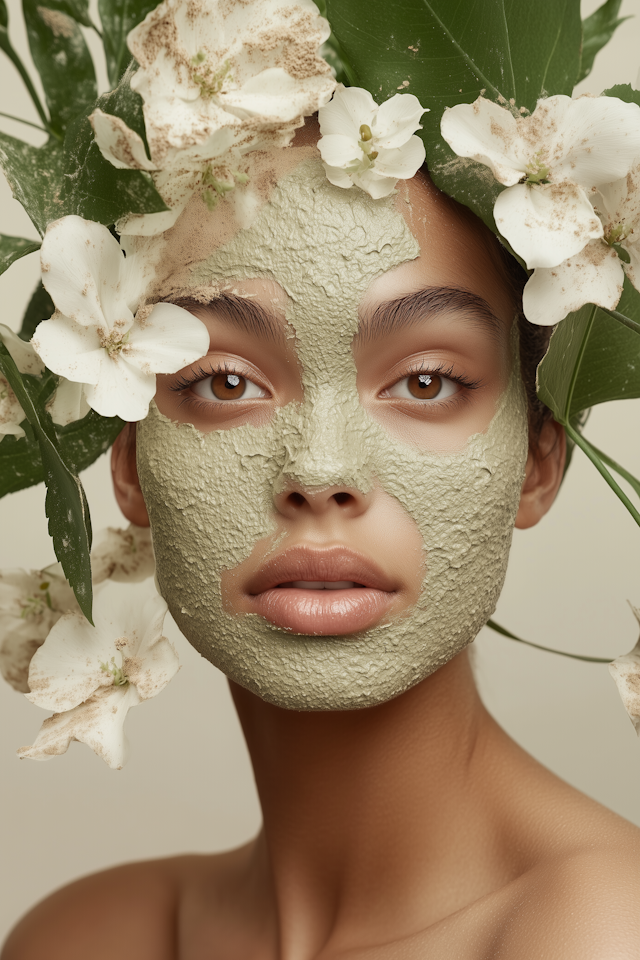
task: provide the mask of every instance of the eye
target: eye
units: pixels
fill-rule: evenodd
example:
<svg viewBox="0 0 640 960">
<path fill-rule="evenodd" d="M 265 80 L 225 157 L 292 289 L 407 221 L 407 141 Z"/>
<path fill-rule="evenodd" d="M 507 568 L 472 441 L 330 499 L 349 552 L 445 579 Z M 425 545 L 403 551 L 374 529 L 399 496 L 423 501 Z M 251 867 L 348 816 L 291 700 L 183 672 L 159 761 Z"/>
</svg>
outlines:
<svg viewBox="0 0 640 960">
<path fill-rule="evenodd" d="M 195 382 L 190 388 L 194 394 L 205 400 L 222 401 L 244 400 L 268 397 L 267 392 L 249 379 L 232 372 L 220 372 Z"/>
<path fill-rule="evenodd" d="M 412 374 L 400 380 L 387 389 L 386 394 L 390 397 L 407 399 L 430 400 L 443 400 L 455 394 L 458 390 L 458 383 L 435 373 L 425 373 L 421 372 Z"/>
</svg>

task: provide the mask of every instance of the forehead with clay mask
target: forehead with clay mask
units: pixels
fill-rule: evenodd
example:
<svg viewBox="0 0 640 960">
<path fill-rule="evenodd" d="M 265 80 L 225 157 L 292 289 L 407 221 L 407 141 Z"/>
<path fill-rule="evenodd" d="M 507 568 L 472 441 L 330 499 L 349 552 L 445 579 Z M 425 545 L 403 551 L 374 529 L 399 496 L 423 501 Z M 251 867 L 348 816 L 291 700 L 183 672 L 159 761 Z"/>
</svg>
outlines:
<svg viewBox="0 0 640 960">
<path fill-rule="evenodd" d="M 493 611 L 502 586 L 527 456 L 527 415 L 512 329 L 513 303 L 482 229 L 468 221 L 420 174 L 389 198 L 374 200 L 358 189 L 344 190 L 328 183 L 314 143 L 302 136 L 293 148 L 255 157 L 253 201 L 241 196 L 209 213 L 197 197 L 165 238 L 157 269 L 157 294 L 167 297 L 179 293 L 210 329 L 211 344 L 208 356 L 175 375 L 160 377 L 155 404 L 138 428 L 138 472 L 152 527 L 159 587 L 183 633 L 198 650 L 234 680 L 270 702 L 292 709 L 344 709 L 370 706 L 396 696 L 437 669 L 472 640 Z"/>
</svg>

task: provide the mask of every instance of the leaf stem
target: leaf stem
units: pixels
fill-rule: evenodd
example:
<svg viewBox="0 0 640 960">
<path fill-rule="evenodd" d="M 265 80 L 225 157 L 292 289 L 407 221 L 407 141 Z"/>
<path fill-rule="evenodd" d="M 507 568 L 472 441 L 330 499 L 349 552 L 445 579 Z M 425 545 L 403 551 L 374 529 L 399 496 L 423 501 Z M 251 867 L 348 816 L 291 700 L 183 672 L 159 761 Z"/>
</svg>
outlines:
<svg viewBox="0 0 640 960">
<path fill-rule="evenodd" d="M 638 334 L 640 334 L 640 323 L 637 322 L 614 310 L 603 307 L 599 307 L 599 309 L 629 329 Z"/>
<path fill-rule="evenodd" d="M 638 496 L 640 496 L 640 480 L 619 464 L 608 455 L 592 444 L 593 449 L 606 465 L 610 467 L 618 473 L 622 478 L 628 482 Z"/>
<path fill-rule="evenodd" d="M 566 432 L 577 446 L 580 447 L 593 464 L 604 479 L 625 506 L 637 524 L 640 526 L 640 513 L 633 504 L 629 498 L 624 492 L 613 477 L 590 443 L 577 431 L 566 421 L 563 425 Z"/>
<path fill-rule="evenodd" d="M 575 654 L 551 648 L 528 641 L 518 637 L 492 620 L 488 620 L 486 626 L 498 633 L 513 640 L 546 652 L 550 652 L 561 656 L 586 662 L 599 663 L 611 663 L 611 658 L 601 658 Z"/>
<path fill-rule="evenodd" d="M 47 131 L 45 132 L 53 133 L 50 127 L 49 120 L 46 114 L 30 77 L 20 58 L 7 39 L 5 44 L 1 47 L 12 62 L 19 73 L 29 93 L 40 118 Z"/>
<path fill-rule="evenodd" d="M 15 116 L 0 111 L 0 116 L 4 117 L 31 127 L 35 129 L 39 130 L 49 135 L 50 131 L 39 125 Z"/>
</svg>

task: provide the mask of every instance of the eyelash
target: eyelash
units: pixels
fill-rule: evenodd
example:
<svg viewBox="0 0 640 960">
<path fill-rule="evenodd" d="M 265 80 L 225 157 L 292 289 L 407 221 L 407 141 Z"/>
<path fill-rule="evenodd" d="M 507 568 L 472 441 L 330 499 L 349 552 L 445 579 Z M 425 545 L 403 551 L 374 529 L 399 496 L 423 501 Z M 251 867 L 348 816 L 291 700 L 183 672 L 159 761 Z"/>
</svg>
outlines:
<svg viewBox="0 0 640 960">
<path fill-rule="evenodd" d="M 458 384 L 468 390 L 473 390 L 477 389 L 483 385 L 483 381 L 479 378 L 475 380 L 468 378 L 461 374 L 455 374 L 453 365 L 448 365 L 443 362 L 441 362 L 435 366 L 428 364 L 424 360 L 418 365 L 411 365 L 403 376 L 389 384 L 384 390 L 387 390 L 396 383 L 406 378 L 414 375 L 427 374 L 439 376 Z"/>
<path fill-rule="evenodd" d="M 419 365 L 414 364 L 409 367 L 404 375 L 388 385 L 385 390 L 409 376 L 417 375 L 425 373 L 440 376 L 458 384 L 468 390 L 475 390 L 483 384 L 481 379 L 472 380 L 460 374 L 455 374 L 453 365 L 448 365 L 442 362 L 434 366 L 421 361 Z M 189 375 L 183 375 L 170 386 L 170 390 L 177 393 L 184 393 L 190 386 L 200 381 L 219 374 L 234 375 L 249 379 L 246 372 L 234 365 L 226 363 L 212 365 L 207 369 L 200 365 Z M 181 398 L 181 404 L 192 404 L 210 407 L 213 401 L 201 399 L 186 395 Z M 439 402 L 442 404 L 463 399 L 459 395 Z"/>
<path fill-rule="evenodd" d="M 201 364 L 190 374 L 179 377 L 168 389 L 179 394 L 183 393 L 196 383 L 219 374 L 234 375 L 256 382 L 254 374 L 249 375 L 247 371 L 225 361 L 223 364 L 211 364 L 207 370 Z M 180 405 L 188 404 L 194 406 L 211 409 L 211 405 L 226 406 L 229 402 L 206 400 L 186 394 L 180 398 Z"/>
</svg>

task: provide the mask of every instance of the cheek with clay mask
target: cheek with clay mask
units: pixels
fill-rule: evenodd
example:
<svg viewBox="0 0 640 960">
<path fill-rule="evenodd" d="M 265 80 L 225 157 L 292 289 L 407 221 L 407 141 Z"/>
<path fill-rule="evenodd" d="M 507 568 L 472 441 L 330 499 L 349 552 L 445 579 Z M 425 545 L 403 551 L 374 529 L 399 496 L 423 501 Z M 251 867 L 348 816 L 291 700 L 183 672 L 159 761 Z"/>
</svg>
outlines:
<svg viewBox="0 0 640 960">
<path fill-rule="evenodd" d="M 462 452 L 436 455 L 391 435 L 361 404 L 352 347 L 361 299 L 375 278 L 418 255 L 417 243 L 391 200 L 373 201 L 363 193 L 355 197 L 328 184 L 320 164 L 310 159 L 281 179 L 253 224 L 192 269 L 193 288 L 258 277 L 277 281 L 290 297 L 287 319 L 295 334 L 305 399 L 277 408 L 266 426 L 245 424 L 204 434 L 188 423 L 175 424 L 154 406 L 138 429 L 138 470 L 151 521 L 159 586 L 181 630 L 198 651 L 235 681 L 278 707 L 307 710 L 350 709 L 374 705 L 395 697 L 437 669 L 472 641 L 493 611 L 503 583 L 527 454 L 526 404 L 517 361 L 486 432 L 471 436 Z M 420 593 L 409 609 L 355 633 L 318 636 L 284 630 L 258 614 L 228 612 L 221 584 L 269 537 L 274 552 L 287 547 L 273 538 L 277 527 L 274 498 L 291 485 L 311 490 L 345 486 L 368 494 L 378 485 L 397 505 L 422 547 Z M 443 374 L 415 372 L 388 387 L 389 397 L 445 398 L 458 387 Z M 259 385 L 225 370 L 200 380 L 195 396 L 223 401 L 235 391 L 261 390 Z"/>
</svg>

